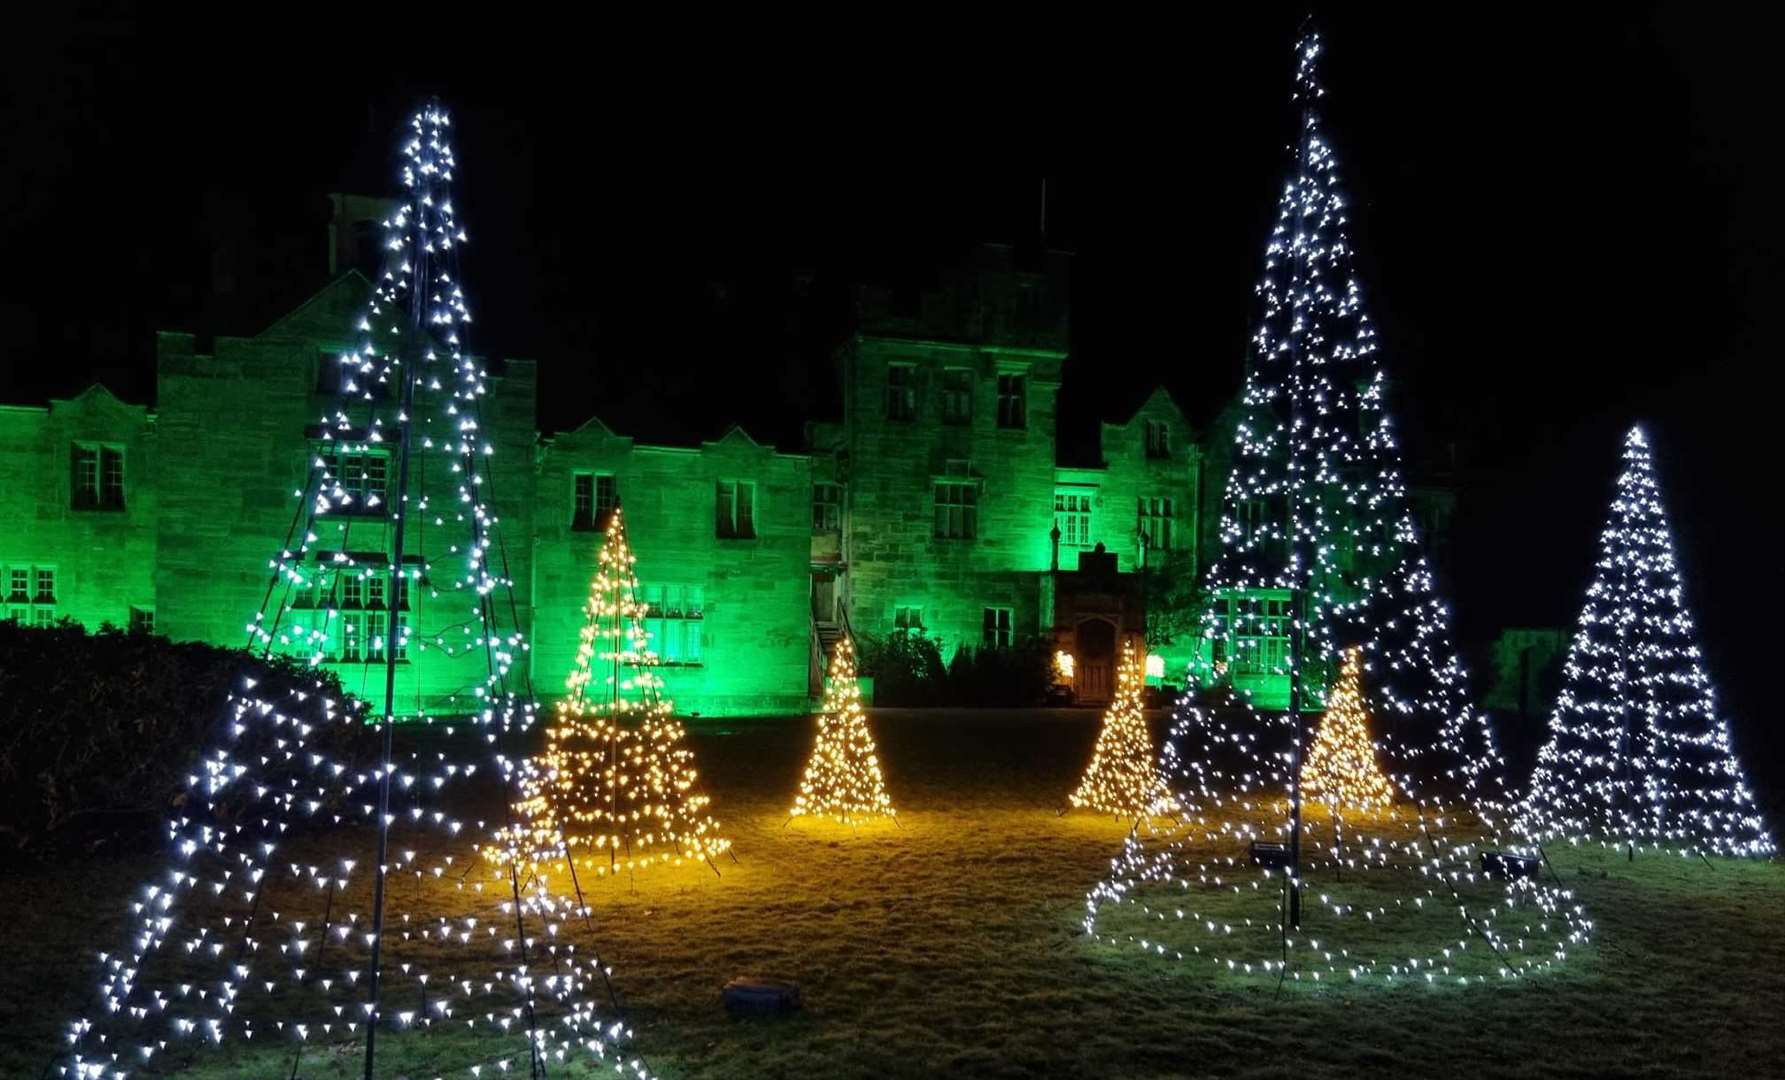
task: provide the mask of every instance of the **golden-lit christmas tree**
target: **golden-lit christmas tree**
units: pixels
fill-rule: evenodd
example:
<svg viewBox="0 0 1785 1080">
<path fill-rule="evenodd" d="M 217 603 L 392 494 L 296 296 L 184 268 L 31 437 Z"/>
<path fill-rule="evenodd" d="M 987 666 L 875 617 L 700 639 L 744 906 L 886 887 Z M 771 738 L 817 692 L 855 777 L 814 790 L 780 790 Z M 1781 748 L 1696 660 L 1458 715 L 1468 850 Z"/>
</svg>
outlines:
<svg viewBox="0 0 1785 1080">
<path fill-rule="evenodd" d="M 697 788 L 698 773 L 683 723 L 672 716 L 643 622 L 647 606 L 637 599 L 638 583 L 620 509 L 612 510 L 587 604 L 576 664 L 547 733 L 547 751 L 530 764 L 517 810 L 524 819 L 517 854 L 542 869 L 567 857 L 598 875 L 711 859 L 730 847 L 708 812 L 709 798 Z"/>
<path fill-rule="evenodd" d="M 1340 675 L 1330 695 L 1326 712 L 1301 768 L 1302 795 L 1310 802 L 1324 803 L 1334 810 L 1370 811 L 1386 808 L 1392 800 L 1392 786 L 1379 767 L 1360 688 L 1361 650 L 1355 646 L 1345 651 Z"/>
<path fill-rule="evenodd" d="M 885 790 L 875 745 L 862 708 L 852 645 L 847 637 L 840 639 L 831 662 L 827 687 L 818 723 L 817 741 L 803 776 L 791 815 L 828 816 L 850 826 L 875 816 L 891 817 L 896 813 Z"/>
<path fill-rule="evenodd" d="M 1168 809 L 1166 788 L 1156 762 L 1151 736 L 1142 712 L 1143 660 L 1131 644 L 1125 641 L 1118 669 L 1116 694 L 1104 716 L 1103 724 L 1091 761 L 1077 789 L 1069 797 L 1070 804 L 1129 818 Z"/>
</svg>

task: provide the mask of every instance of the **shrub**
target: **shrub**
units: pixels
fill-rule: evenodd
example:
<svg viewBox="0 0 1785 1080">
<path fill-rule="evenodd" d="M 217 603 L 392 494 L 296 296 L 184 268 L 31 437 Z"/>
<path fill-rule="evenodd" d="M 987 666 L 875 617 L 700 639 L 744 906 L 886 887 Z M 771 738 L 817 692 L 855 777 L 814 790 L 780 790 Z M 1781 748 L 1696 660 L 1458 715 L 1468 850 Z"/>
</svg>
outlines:
<svg viewBox="0 0 1785 1080">
<path fill-rule="evenodd" d="M 246 651 L 123 632 L 109 626 L 92 635 L 68 621 L 49 628 L 0 623 L 0 842 L 29 855 L 139 842 L 150 836 L 163 817 L 184 802 L 188 777 L 204 752 L 218 744 L 234 714 L 230 696 L 255 679 L 254 693 L 266 701 L 293 703 L 285 712 L 316 724 L 312 747 L 335 758 L 363 756 L 374 735 L 341 707 L 327 723 L 328 704 L 350 702 L 335 676 L 286 659 L 261 661 Z M 253 725 L 231 748 L 236 760 L 274 744 L 270 725 Z M 218 812 L 228 817 L 238 805 L 224 798 Z"/>
<path fill-rule="evenodd" d="M 883 637 L 863 637 L 860 643 L 864 674 L 873 674 L 875 705 L 1001 707 L 1030 706 L 1042 702 L 1051 679 L 1051 654 L 1041 641 L 1000 648 L 960 645 L 946 667 L 942 664 L 940 642 L 923 634 L 896 633 Z"/>
</svg>

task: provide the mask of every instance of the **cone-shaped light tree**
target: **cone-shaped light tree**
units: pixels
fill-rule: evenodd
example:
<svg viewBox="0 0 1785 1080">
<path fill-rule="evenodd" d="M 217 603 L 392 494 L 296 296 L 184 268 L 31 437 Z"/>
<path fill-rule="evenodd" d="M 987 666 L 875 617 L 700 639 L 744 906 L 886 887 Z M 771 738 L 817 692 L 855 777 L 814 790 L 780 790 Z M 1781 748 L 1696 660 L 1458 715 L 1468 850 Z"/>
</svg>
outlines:
<svg viewBox="0 0 1785 1080">
<path fill-rule="evenodd" d="M 1207 580 L 1214 602 L 1204 631 L 1212 662 L 1234 684 L 1292 676 L 1291 628 L 1301 626 L 1301 708 L 1316 707 L 1348 647 L 1360 646 L 1375 676 L 1363 692 L 1381 738 L 1405 745 L 1401 755 L 1420 777 L 1476 789 L 1479 777 L 1498 774 L 1500 761 L 1485 723 L 1471 709 L 1445 606 L 1438 599 L 1419 539 L 1387 398 L 1389 383 L 1377 330 L 1365 308 L 1350 238 L 1350 205 L 1323 125 L 1319 35 L 1309 30 L 1298 43 L 1292 106 L 1295 117 L 1294 156 L 1256 290 L 1262 309 L 1251 343 L 1220 521 L 1221 542 Z"/>
<path fill-rule="evenodd" d="M 547 749 L 531 765 L 518 810 L 526 821 L 524 850 L 536 866 L 546 866 L 565 856 L 596 875 L 711 859 L 730 848 L 708 811 L 709 798 L 700 790 L 694 752 L 662 689 L 644 623 L 647 606 L 637 599 L 636 560 L 628 541 L 621 509 L 612 510 L 587 603 L 576 663 L 547 732 Z"/>
<path fill-rule="evenodd" d="M 1118 667 L 1116 694 L 1107 709 L 1093 755 L 1077 789 L 1069 797 L 1070 805 L 1133 819 L 1152 812 L 1167 793 L 1155 755 L 1152 738 L 1143 715 L 1141 697 L 1144 680 L 1143 660 L 1131 643 L 1125 642 Z"/>
<path fill-rule="evenodd" d="M 1084 929 L 1097 941 L 1225 973 L 1325 982 L 1369 979 L 1464 983 L 1501 981 L 1545 970 L 1589 939 L 1591 924 L 1567 890 L 1530 877 L 1498 878 L 1475 869 L 1498 824 L 1501 768 L 1486 723 L 1469 705 L 1446 614 L 1422 555 L 1385 399 L 1387 379 L 1375 328 L 1365 312 L 1348 236 L 1348 207 L 1322 121 L 1321 36 L 1310 27 L 1295 44 L 1293 162 L 1268 246 L 1221 524 L 1222 541 L 1207 582 L 1214 602 L 1205 629 L 1212 685 L 1195 686 L 1180 704 L 1160 759 L 1174 813 L 1143 818 L 1088 899 Z M 1332 793 L 1304 780 L 1303 764 L 1342 772 L 1351 760 L 1388 784 L 1393 803 L 1359 821 L 1349 843 L 1315 846 L 1305 841 L 1304 808 Z M 1302 713 L 1325 706 L 1330 744 L 1308 763 Z M 1291 709 L 1260 699 L 1287 677 Z M 1368 679 L 1336 678 L 1348 653 Z"/>
<path fill-rule="evenodd" d="M 465 863 L 512 840 L 508 818 L 464 821 L 454 810 L 467 778 L 479 773 L 519 785 L 512 749 L 537 712 L 522 658 L 531 645 L 517 618 L 499 519 L 490 501 L 499 442 L 485 428 L 486 408 L 505 393 L 469 347 L 472 311 L 459 279 L 459 254 L 470 241 L 454 210 L 455 155 L 452 116 L 436 101 L 414 110 L 397 146 L 401 192 L 383 223 L 384 263 L 353 327 L 344 321 L 338 335 L 355 343 L 327 365 L 320 421 L 259 455 L 262 481 L 279 488 L 301 467 L 289 526 L 265 537 L 271 559 L 241 568 L 219 547 L 217 578 L 256 581 L 260 602 L 245 627 L 252 652 L 299 657 L 317 670 L 317 679 L 259 678 L 246 664 L 197 755 L 180 805 L 165 822 L 166 857 L 156 873 L 119 897 L 131 927 L 104 961 L 90 1013 L 71 1022 L 55 1074 L 63 1077 L 343 1075 L 363 1076 L 557 1073 L 589 1067 L 643 1078 L 648 1070 L 628 1053 L 582 897 L 521 875 L 512 860 L 473 876 Z M 405 662 L 424 650 L 463 659 L 464 690 L 440 698 Z M 394 743 L 398 720 L 445 720 L 419 753 Z M 372 707 L 340 699 L 341 684 L 355 668 Z M 229 1058 L 205 1063 L 220 1046 Z"/>
<path fill-rule="evenodd" d="M 1534 838 L 1597 839 L 1633 850 L 1646 846 L 1729 855 L 1771 855 L 1775 848 L 1735 754 L 1726 721 L 1719 715 L 1688 610 L 1648 442 L 1640 428 L 1632 428 L 1624 441 L 1623 460 L 1592 581 L 1564 665 L 1564 680 L 1550 719 L 1550 734 L 1522 807 L 1521 825 Z"/>
<path fill-rule="evenodd" d="M 1328 696 L 1326 712 L 1302 766 L 1302 793 L 1306 799 L 1328 805 L 1335 813 L 1345 811 L 1366 812 L 1382 809 L 1392 801 L 1392 787 L 1378 766 L 1376 748 L 1369 729 L 1369 718 L 1361 696 L 1360 649 L 1354 647 L 1346 651 L 1338 681 Z"/>
<path fill-rule="evenodd" d="M 847 637 L 840 639 L 831 662 L 825 696 L 818 720 L 817 740 L 790 814 L 827 816 L 851 826 L 874 817 L 891 817 L 896 814 L 885 788 L 875 745 L 862 707 L 852 646 Z"/>
</svg>

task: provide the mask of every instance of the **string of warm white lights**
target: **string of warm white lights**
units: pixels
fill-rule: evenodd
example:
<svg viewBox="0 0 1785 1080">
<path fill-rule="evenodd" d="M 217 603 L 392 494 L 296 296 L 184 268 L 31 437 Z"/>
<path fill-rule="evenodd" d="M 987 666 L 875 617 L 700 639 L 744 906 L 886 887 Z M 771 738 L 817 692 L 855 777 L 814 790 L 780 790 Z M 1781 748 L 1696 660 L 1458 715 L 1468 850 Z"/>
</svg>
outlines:
<svg viewBox="0 0 1785 1080">
<path fill-rule="evenodd" d="M 1623 460 L 1592 581 L 1564 665 L 1564 682 L 1549 720 L 1550 739 L 1541 751 L 1530 789 L 1520 807 L 1520 828 L 1533 840 L 1599 841 L 1635 851 L 1642 848 L 1743 856 L 1768 856 L 1776 850 L 1734 751 L 1726 720 L 1719 714 L 1688 609 L 1648 441 L 1639 427 L 1632 427 L 1624 442 Z"/>
<path fill-rule="evenodd" d="M 893 817 L 896 813 L 886 791 L 875 746 L 862 706 L 853 649 L 848 637 L 840 638 L 830 665 L 826 689 L 819 716 L 816 743 L 806 766 L 790 816 L 828 816 L 851 826 L 875 817 Z"/>
<path fill-rule="evenodd" d="M 1124 641 L 1118 666 L 1116 693 L 1105 713 L 1090 763 L 1068 802 L 1074 807 L 1087 808 L 1132 820 L 1146 814 L 1169 809 L 1168 791 L 1154 754 L 1153 741 L 1141 708 L 1144 679 L 1142 660 L 1130 641 Z"/>
<path fill-rule="evenodd" d="M 597 876 L 711 860 L 731 847 L 706 809 L 711 799 L 698 788 L 699 776 L 683 723 L 672 715 L 672 702 L 664 696 L 644 622 L 648 607 L 637 599 L 638 584 L 621 509 L 612 510 L 588 599 L 576 662 L 548 733 L 547 751 L 527 766 L 516 808 L 521 820 L 515 844 L 494 846 L 485 853 L 496 863 L 519 857 L 534 876 L 544 878 L 568 859 Z"/>
<path fill-rule="evenodd" d="M 566 929 L 586 906 L 540 881 L 522 884 L 511 868 L 480 880 L 475 850 L 503 836 L 501 823 L 465 822 L 445 806 L 449 785 L 475 777 L 493 752 L 505 783 L 515 777 L 498 741 L 532 723 L 533 697 L 510 687 L 510 666 L 527 645 L 516 621 L 501 624 L 493 598 L 512 590 L 486 496 L 491 450 L 478 429 L 489 373 L 462 346 L 470 315 L 457 280 L 456 253 L 467 238 L 453 215 L 450 118 L 431 105 L 415 113 L 401 146 L 404 198 L 385 224 L 386 264 L 359 326 L 360 344 L 339 360 L 338 402 L 324 416 L 292 533 L 271 563 L 267 599 L 248 625 L 251 646 L 343 670 L 342 642 L 358 639 L 360 663 L 392 664 L 411 643 L 401 619 L 411 599 L 465 626 L 464 652 L 481 658 L 466 721 L 439 725 L 440 739 L 396 755 L 366 745 L 365 709 L 304 688 L 268 696 L 248 677 L 230 698 L 231 715 L 201 758 L 167 833 L 175 862 L 130 899 L 131 932 L 124 949 L 103 954 L 98 1014 L 72 1022 L 59 1075 L 92 1080 L 183 1074 L 201 1045 L 221 1046 L 241 1072 L 299 1074 L 303 1057 L 362 1053 L 372 1076 L 374 1035 L 397 1036 L 413 1075 L 489 1076 L 581 1060 L 641 1078 L 646 1068 L 621 1050 L 631 1032 L 589 1000 L 606 987 L 607 967 Z M 420 518 L 448 536 L 458 569 L 436 566 L 398 526 Z M 433 510 L 426 486 L 405 483 L 431 459 L 448 480 L 452 509 Z M 396 464 L 396 484 L 368 486 L 363 469 L 369 459 Z M 344 597 L 385 618 L 342 630 Z M 393 694 L 384 715 L 427 715 L 422 705 L 399 711 Z M 368 521 L 383 551 L 365 554 Z"/>
<path fill-rule="evenodd" d="M 1301 768 L 1301 793 L 1306 800 L 1327 805 L 1335 812 L 1350 811 L 1367 813 L 1388 806 L 1392 799 L 1391 786 L 1379 768 L 1360 687 L 1360 650 L 1354 647 L 1346 650 L 1338 680 L 1328 697 L 1327 708 Z"/>
<path fill-rule="evenodd" d="M 1311 31 L 1297 41 L 1295 171 L 1284 190 L 1259 292 L 1263 312 L 1253 343 L 1210 593 L 1217 598 L 1204 631 L 1215 682 L 1193 686 L 1179 705 L 1160 763 L 1176 808 L 1169 817 L 1142 817 L 1088 900 L 1084 927 L 1097 941 L 1225 971 L 1312 983 L 1369 979 L 1465 984 L 1514 979 L 1546 969 L 1589 939 L 1592 924 L 1569 892 L 1543 883 L 1489 849 L 1499 758 L 1484 720 L 1474 714 L 1430 571 L 1421 557 L 1384 397 L 1387 379 L 1351 264 L 1346 205 L 1318 113 L 1320 37 Z M 1268 714 L 1257 707 L 1243 678 L 1260 674 L 1291 677 L 1291 708 Z M 1325 703 L 1322 739 L 1302 762 L 1302 708 Z M 1330 801 L 1329 810 L 1368 808 L 1352 821 L 1305 812 Z M 1366 715 L 1386 729 L 1373 742 Z"/>
</svg>

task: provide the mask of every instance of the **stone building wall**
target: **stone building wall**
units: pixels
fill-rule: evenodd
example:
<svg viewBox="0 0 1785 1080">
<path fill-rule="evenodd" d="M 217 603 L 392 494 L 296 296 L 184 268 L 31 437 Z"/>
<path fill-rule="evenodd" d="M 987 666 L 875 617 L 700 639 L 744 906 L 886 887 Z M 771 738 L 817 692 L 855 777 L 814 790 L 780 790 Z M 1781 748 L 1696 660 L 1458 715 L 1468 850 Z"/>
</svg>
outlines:
<svg viewBox="0 0 1785 1080">
<path fill-rule="evenodd" d="M 946 648 L 981 643 L 985 608 L 1009 608 L 1017 637 L 1042 633 L 1038 576 L 1049 567 L 1057 398 L 1062 352 L 862 336 L 845 361 L 845 416 L 850 513 L 849 614 L 857 632 L 883 633 L 896 627 L 900 609 L 921 610 L 922 627 Z M 972 536 L 938 536 L 938 491 L 947 488 L 952 499 L 965 487 L 973 501 Z M 1022 378 L 1022 426 L 1000 426 L 1000 376 Z M 944 418 L 951 380 L 964 380 L 972 407 L 964 423 Z M 889 379 L 910 380 L 910 394 L 889 410 L 889 394 L 904 394 Z"/>
<path fill-rule="evenodd" d="M 125 629 L 155 613 L 157 490 L 155 480 L 156 422 L 144 406 L 124 404 L 103 387 L 95 386 L 68 400 L 52 400 L 47 407 L 0 406 L 0 616 L 41 623 L 70 617 L 95 630 L 105 622 Z M 123 484 L 106 487 L 107 497 L 90 500 L 77 496 L 77 451 L 93 454 L 94 468 L 121 467 Z"/>
<path fill-rule="evenodd" d="M 535 520 L 536 671 L 541 695 L 558 695 L 574 665 L 586 598 L 603 538 L 600 518 L 577 519 L 576 474 L 610 478 L 625 520 L 644 599 L 654 609 L 648 623 L 667 692 L 681 713 L 711 715 L 798 713 L 807 710 L 812 634 L 809 602 L 812 480 L 810 459 L 758 444 L 739 428 L 698 448 L 643 446 L 592 419 L 577 430 L 552 436 L 539 450 Z M 719 536 L 719 484 L 751 484 L 751 537 Z"/>
</svg>

